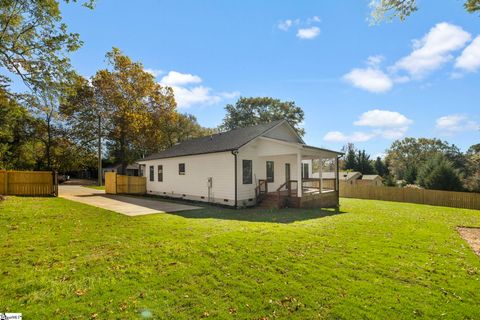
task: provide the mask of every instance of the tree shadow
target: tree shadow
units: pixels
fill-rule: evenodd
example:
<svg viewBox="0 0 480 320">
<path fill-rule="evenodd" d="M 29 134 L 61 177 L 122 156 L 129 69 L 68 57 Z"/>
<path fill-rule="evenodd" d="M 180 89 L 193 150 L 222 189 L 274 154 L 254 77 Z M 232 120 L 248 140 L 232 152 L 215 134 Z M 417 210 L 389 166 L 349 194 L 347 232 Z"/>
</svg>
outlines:
<svg viewBox="0 0 480 320">
<path fill-rule="evenodd" d="M 253 222 L 278 223 L 287 224 L 295 222 L 323 218 L 345 213 L 347 213 L 336 209 L 299 209 L 295 208 L 273 209 L 268 209 L 255 207 L 243 209 L 231 209 L 213 206 L 209 206 L 198 210 L 173 212 L 167 214 L 175 215 L 190 219 L 214 219 L 229 220 Z"/>
</svg>

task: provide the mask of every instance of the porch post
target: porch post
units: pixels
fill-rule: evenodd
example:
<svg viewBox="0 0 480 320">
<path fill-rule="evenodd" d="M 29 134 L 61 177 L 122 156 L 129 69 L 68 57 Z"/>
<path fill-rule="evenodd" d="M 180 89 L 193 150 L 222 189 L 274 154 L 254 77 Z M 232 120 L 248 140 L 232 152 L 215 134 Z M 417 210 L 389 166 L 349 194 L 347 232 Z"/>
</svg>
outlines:
<svg viewBox="0 0 480 320">
<path fill-rule="evenodd" d="M 302 196 L 302 190 L 303 186 L 302 179 L 302 164 L 301 160 L 302 160 L 301 154 L 299 151 L 297 154 L 297 181 L 298 179 L 297 188 L 297 195 L 300 199 Z"/>
<path fill-rule="evenodd" d="M 323 178 L 322 174 L 323 176 L 322 169 L 322 159 L 323 158 L 319 157 L 319 193 L 322 193 L 323 187 Z"/>
</svg>

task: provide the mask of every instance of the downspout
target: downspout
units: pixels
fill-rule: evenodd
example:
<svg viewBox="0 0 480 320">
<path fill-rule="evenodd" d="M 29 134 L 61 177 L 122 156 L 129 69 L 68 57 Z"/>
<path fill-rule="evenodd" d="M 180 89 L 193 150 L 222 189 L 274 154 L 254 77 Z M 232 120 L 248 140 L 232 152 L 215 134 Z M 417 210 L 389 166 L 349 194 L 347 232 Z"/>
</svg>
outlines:
<svg viewBox="0 0 480 320">
<path fill-rule="evenodd" d="M 234 176 L 235 174 L 234 181 L 235 185 L 234 186 L 234 206 L 236 210 L 238 208 L 237 201 L 237 181 L 238 177 L 237 170 L 237 160 L 238 150 L 232 150 L 231 152 L 234 157 Z"/>
</svg>

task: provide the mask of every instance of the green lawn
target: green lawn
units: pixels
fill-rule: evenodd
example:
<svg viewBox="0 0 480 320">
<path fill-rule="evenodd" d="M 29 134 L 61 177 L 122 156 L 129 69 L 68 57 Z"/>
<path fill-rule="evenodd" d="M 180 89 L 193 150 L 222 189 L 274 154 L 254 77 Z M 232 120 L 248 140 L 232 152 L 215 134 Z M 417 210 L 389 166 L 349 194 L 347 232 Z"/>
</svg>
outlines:
<svg viewBox="0 0 480 320">
<path fill-rule="evenodd" d="M 290 209 L 269 211 L 255 209 L 236 211 L 212 207 L 199 211 L 130 217 L 58 198 L 10 198 L 0 204 L 0 312 L 22 312 L 26 319 L 108 319 L 197 319 L 202 318 L 245 319 L 480 319 L 480 259 L 457 234 L 455 226 L 480 226 L 480 211 L 378 201 L 343 199 L 341 212 Z"/>
</svg>

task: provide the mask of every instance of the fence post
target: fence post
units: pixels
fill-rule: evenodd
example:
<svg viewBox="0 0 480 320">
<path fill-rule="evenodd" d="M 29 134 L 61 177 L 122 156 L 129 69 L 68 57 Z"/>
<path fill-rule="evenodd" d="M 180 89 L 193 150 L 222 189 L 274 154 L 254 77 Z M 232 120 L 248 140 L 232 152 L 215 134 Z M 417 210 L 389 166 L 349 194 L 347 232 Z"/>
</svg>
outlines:
<svg viewBox="0 0 480 320">
<path fill-rule="evenodd" d="M 58 197 L 58 172 L 54 170 L 52 170 L 52 181 L 53 195 L 56 197 Z"/>
<path fill-rule="evenodd" d="M 118 194 L 118 182 L 117 175 L 118 175 L 116 171 L 115 174 L 115 194 Z"/>
<path fill-rule="evenodd" d="M 8 172 L 9 171 L 5 170 L 5 174 L 4 183 L 5 183 L 4 187 L 5 195 L 8 195 L 9 194 L 8 189 L 9 184 L 8 179 Z"/>
</svg>

